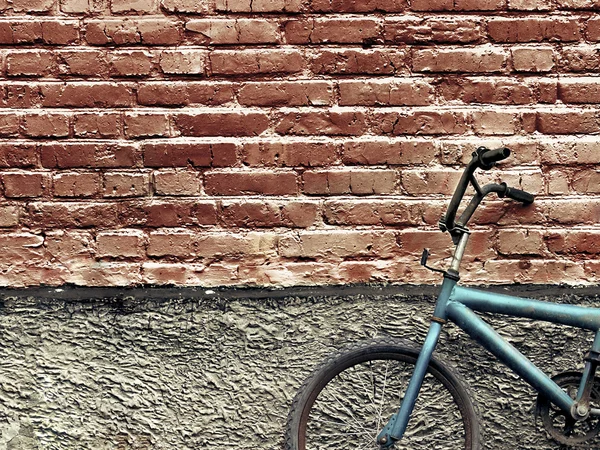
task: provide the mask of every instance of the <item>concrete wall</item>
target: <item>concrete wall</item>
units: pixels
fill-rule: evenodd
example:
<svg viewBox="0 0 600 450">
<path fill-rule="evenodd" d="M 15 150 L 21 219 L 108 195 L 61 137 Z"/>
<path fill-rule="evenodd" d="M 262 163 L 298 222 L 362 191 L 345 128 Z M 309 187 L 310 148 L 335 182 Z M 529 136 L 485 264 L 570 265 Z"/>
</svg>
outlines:
<svg viewBox="0 0 600 450">
<path fill-rule="evenodd" d="M 225 449 L 272 450 L 281 448 L 286 414 L 296 389 L 318 361 L 344 343 L 373 336 L 391 335 L 420 341 L 432 310 L 433 288 L 398 287 L 382 289 L 368 288 L 273 291 L 231 291 L 212 294 L 193 290 L 115 291 L 49 290 L 2 292 L 3 306 L 0 310 L 0 450 L 64 449 Z M 450 325 L 444 332 L 439 352 L 455 363 L 472 388 L 482 412 L 486 446 L 491 449 L 559 449 L 534 427 L 532 389 L 511 375 L 497 363 L 489 362 L 487 353 L 467 340 L 461 331 Z M 591 341 L 591 334 L 527 320 L 492 320 L 502 334 L 549 373 L 580 367 L 582 358 Z M 522 294 L 555 300 L 600 306 L 600 299 L 591 291 L 578 290 L 576 295 L 567 295 L 565 289 L 520 289 Z"/>
</svg>

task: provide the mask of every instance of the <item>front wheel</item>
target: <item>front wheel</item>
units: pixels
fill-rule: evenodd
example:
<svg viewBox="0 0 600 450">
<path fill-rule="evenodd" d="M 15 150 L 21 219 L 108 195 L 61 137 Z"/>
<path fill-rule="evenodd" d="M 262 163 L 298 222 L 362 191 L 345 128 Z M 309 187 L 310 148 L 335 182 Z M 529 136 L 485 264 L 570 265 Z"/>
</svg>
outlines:
<svg viewBox="0 0 600 450">
<path fill-rule="evenodd" d="M 380 449 L 375 439 L 393 413 L 397 412 L 413 371 L 419 352 L 410 342 L 388 339 L 378 339 L 355 344 L 333 355 L 314 371 L 301 387 L 293 402 L 288 418 L 286 434 L 286 450 L 357 449 Z M 464 386 L 453 371 L 432 357 L 416 404 L 403 439 L 395 445 L 395 449 L 406 449 L 467 450 L 480 448 L 479 428 L 475 408 Z"/>
</svg>

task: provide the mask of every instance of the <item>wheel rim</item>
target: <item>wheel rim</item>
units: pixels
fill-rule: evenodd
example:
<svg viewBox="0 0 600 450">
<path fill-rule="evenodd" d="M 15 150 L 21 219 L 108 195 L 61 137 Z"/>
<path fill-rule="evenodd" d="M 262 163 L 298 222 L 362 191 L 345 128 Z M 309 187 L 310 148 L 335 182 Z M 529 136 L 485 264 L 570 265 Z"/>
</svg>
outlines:
<svg viewBox="0 0 600 450">
<path fill-rule="evenodd" d="M 375 439 L 392 414 L 396 412 L 414 369 L 415 359 L 407 355 L 387 354 L 367 357 L 362 360 L 350 361 L 315 390 L 302 418 L 300 428 L 307 431 L 300 433 L 299 450 L 341 449 L 380 449 Z M 463 449 L 467 447 L 468 424 L 464 423 L 464 406 L 450 382 L 433 369 L 426 376 L 407 430 L 403 439 L 395 448 L 404 449 L 432 448 L 443 450 Z"/>
</svg>

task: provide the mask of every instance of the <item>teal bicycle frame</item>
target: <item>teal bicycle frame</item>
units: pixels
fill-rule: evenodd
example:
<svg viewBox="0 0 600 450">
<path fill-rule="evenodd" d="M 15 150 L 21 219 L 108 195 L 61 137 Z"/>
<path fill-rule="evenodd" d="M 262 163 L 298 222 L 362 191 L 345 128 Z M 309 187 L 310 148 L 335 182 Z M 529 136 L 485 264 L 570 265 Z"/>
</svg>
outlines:
<svg viewBox="0 0 600 450">
<path fill-rule="evenodd" d="M 590 392 L 600 354 L 600 309 L 540 301 L 487 292 L 480 290 L 458 286 L 458 269 L 470 234 L 466 231 L 461 237 L 454 255 L 451 268 L 445 275 L 430 327 L 412 376 L 398 413 L 393 416 L 377 438 L 382 448 L 391 447 L 396 441 L 400 441 L 406 429 L 433 352 L 437 344 L 443 324 L 450 320 L 463 330 L 539 392 L 567 414 L 579 420 L 584 419 L 590 415 L 600 415 L 600 409 L 589 408 Z M 501 314 L 551 322 L 593 331 L 596 333 L 590 356 L 586 359 L 586 363 L 576 399 L 572 398 L 526 357 L 504 339 L 489 325 L 476 315 L 474 311 Z"/>
</svg>

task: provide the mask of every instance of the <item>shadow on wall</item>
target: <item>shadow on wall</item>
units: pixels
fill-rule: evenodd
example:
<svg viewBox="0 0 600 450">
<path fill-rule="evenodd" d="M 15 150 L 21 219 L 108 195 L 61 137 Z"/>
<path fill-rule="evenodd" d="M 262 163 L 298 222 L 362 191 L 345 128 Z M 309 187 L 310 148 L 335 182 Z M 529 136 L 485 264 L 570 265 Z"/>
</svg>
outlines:
<svg viewBox="0 0 600 450">
<path fill-rule="evenodd" d="M 421 341 L 435 300 L 433 289 L 414 287 L 326 289 L 270 292 L 230 291 L 206 295 L 179 290 L 164 299 L 144 297 L 138 292 L 129 297 L 83 301 L 49 298 L 49 294 L 0 293 L 5 305 L 0 310 L 1 341 L 0 354 L 0 450 L 67 449 L 164 449 L 239 448 L 269 450 L 282 448 L 285 419 L 294 393 L 313 367 L 331 351 L 348 342 L 374 336 L 389 335 Z M 486 445 L 489 449 L 559 449 L 534 426 L 533 409 L 535 398 L 530 388 L 510 375 L 498 364 L 489 362 L 485 351 L 476 347 L 458 330 L 450 325 L 443 334 L 440 352 L 457 365 L 484 410 L 482 422 Z M 493 323 L 516 346 L 552 374 L 578 366 L 591 338 L 586 332 L 520 320 L 503 321 L 494 319 Z M 584 294 L 559 299 L 586 304 L 597 299 Z M 539 297 L 549 294 L 540 290 L 526 295 Z M 195 299 L 181 300 L 189 294 Z"/>
</svg>

